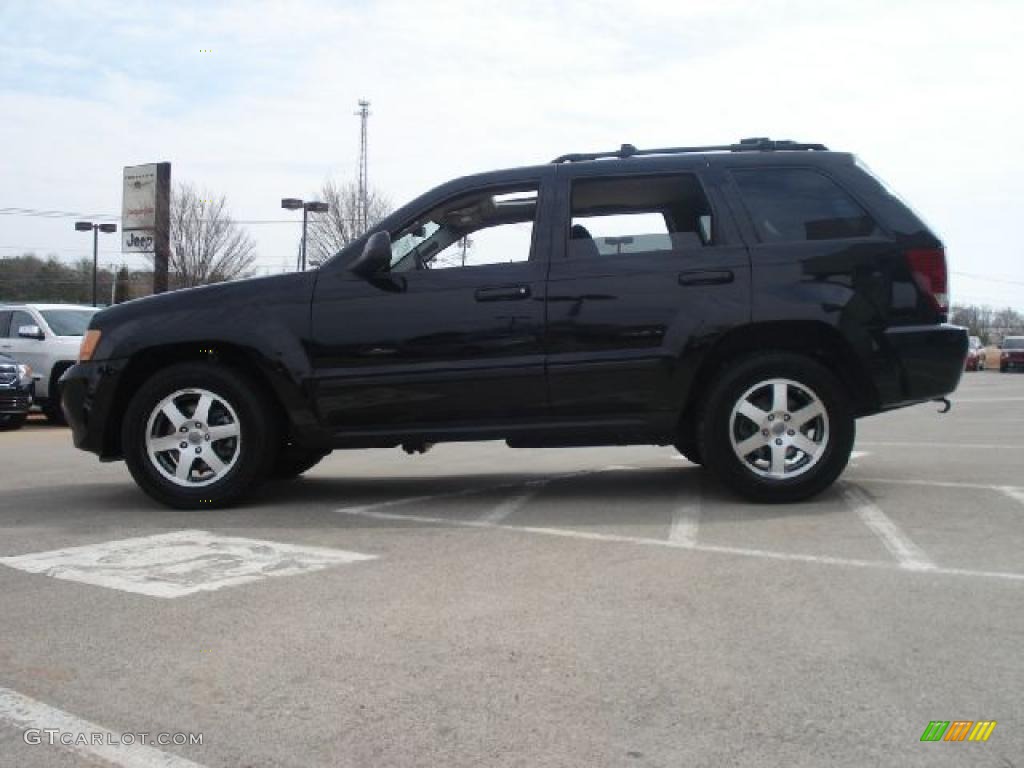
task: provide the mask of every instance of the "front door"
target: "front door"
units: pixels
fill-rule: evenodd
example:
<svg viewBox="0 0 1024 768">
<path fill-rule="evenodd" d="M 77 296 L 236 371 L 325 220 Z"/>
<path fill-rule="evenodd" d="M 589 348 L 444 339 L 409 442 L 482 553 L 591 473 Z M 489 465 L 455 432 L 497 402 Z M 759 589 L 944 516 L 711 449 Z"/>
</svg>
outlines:
<svg viewBox="0 0 1024 768">
<path fill-rule="evenodd" d="M 342 269 L 319 276 L 312 309 L 316 399 L 321 419 L 337 433 L 463 431 L 470 437 L 476 431 L 542 419 L 546 411 L 543 338 L 547 238 L 543 238 L 547 193 L 540 178 L 459 192 L 415 213 L 390 232 L 393 242 L 392 270 L 366 280 Z"/>
</svg>

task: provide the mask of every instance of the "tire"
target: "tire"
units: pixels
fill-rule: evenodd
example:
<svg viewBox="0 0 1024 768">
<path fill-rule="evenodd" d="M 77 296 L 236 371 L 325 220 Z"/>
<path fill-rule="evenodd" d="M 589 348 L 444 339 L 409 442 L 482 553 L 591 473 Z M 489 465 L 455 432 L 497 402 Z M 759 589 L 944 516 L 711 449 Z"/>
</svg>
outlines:
<svg viewBox="0 0 1024 768">
<path fill-rule="evenodd" d="M 702 410 L 697 440 L 706 465 L 728 487 L 754 502 L 787 503 L 803 500 L 818 494 L 834 482 L 848 462 L 855 438 L 855 421 L 848 394 L 839 380 L 826 368 L 810 358 L 790 353 L 765 353 L 740 360 L 726 369 Z"/>
<path fill-rule="evenodd" d="M 330 451 L 314 450 L 304 450 L 296 446 L 292 445 L 282 449 L 279 454 L 271 471 L 271 476 L 278 480 L 288 480 L 296 478 L 315 466 L 330 453 Z"/>
<path fill-rule="evenodd" d="M 126 462 L 135 481 L 149 496 L 163 504 L 180 509 L 219 508 L 235 503 L 252 491 L 274 466 L 279 444 L 273 404 L 246 378 L 234 370 L 212 363 L 184 363 L 159 371 L 142 385 L 130 402 L 122 427 L 122 442 Z M 180 464 L 185 455 L 190 459 L 187 467 Z"/>
<path fill-rule="evenodd" d="M 67 423 L 61 407 L 58 392 L 58 399 L 55 401 L 51 400 L 41 407 L 41 409 L 49 423 L 55 426 L 66 426 Z"/>
<path fill-rule="evenodd" d="M 20 429 L 26 423 L 28 414 L 0 414 L 0 431 L 12 431 Z"/>
</svg>

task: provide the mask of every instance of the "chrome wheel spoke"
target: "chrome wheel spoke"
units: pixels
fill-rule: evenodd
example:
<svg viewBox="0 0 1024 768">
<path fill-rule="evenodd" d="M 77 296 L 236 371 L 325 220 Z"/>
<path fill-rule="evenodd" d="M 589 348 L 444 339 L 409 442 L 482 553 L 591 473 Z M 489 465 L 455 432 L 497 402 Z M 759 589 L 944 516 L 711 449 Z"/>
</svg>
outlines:
<svg viewBox="0 0 1024 768">
<path fill-rule="evenodd" d="M 226 465 L 212 449 L 213 448 L 208 448 L 200 457 L 203 461 L 215 475 L 219 475 L 225 471 Z"/>
<path fill-rule="evenodd" d="M 755 405 L 747 399 L 741 401 L 738 407 L 738 413 L 744 416 L 759 426 L 767 419 L 768 413 Z"/>
<path fill-rule="evenodd" d="M 814 401 L 791 414 L 792 422 L 795 428 L 801 427 L 813 420 L 824 414 L 824 410 L 820 402 Z"/>
<path fill-rule="evenodd" d="M 788 410 L 788 386 L 785 382 L 777 381 L 773 383 L 772 411 L 777 413 Z"/>
<path fill-rule="evenodd" d="M 181 438 L 177 435 L 171 435 L 166 437 L 150 439 L 148 446 L 151 453 L 159 453 L 171 450 L 180 450 Z"/>
<path fill-rule="evenodd" d="M 163 404 L 161 411 L 174 428 L 176 430 L 180 428 L 186 422 L 186 417 L 172 400 Z"/>
<path fill-rule="evenodd" d="M 194 461 L 194 454 L 192 454 L 182 451 L 173 476 L 183 483 L 187 482 L 190 476 L 192 465 Z"/>
<path fill-rule="evenodd" d="M 216 441 L 234 437 L 238 437 L 240 433 L 239 428 L 237 423 L 222 425 L 213 427 L 209 427 L 207 431 L 210 436 L 211 441 Z"/>
<path fill-rule="evenodd" d="M 804 434 L 798 432 L 795 436 L 791 438 L 791 445 L 809 456 L 813 457 L 817 455 L 822 446 Z"/>
<path fill-rule="evenodd" d="M 191 417 L 193 421 L 204 424 L 208 423 L 209 417 L 209 411 L 214 399 L 208 394 L 202 394 Z"/>
<path fill-rule="evenodd" d="M 768 440 L 762 434 L 757 433 L 737 444 L 735 448 L 737 454 L 744 457 L 764 446 Z"/>
<path fill-rule="evenodd" d="M 785 472 L 785 466 L 786 446 L 773 443 L 770 445 L 771 457 L 770 470 L 772 474 L 782 476 Z"/>
</svg>

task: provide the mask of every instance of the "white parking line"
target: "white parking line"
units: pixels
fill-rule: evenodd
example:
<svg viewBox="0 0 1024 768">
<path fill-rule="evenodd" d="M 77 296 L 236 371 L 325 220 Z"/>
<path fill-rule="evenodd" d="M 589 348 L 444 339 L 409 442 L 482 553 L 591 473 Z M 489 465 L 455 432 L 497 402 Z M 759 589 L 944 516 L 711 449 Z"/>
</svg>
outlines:
<svg viewBox="0 0 1024 768">
<path fill-rule="evenodd" d="M 957 568 L 937 567 L 927 570 L 912 570 L 890 561 L 879 561 L 793 553 L 696 543 L 677 543 L 670 540 L 645 538 L 568 529 L 488 523 L 477 520 L 460 520 L 438 517 L 353 509 L 339 509 L 337 512 L 366 518 L 424 524 L 489 529 L 592 541 L 622 543 L 663 548 L 775 560 L 887 570 L 982 578 L 1019 582 L 1024 582 L 1024 573 L 985 571 Z"/>
<path fill-rule="evenodd" d="M 0 721 L 23 730 L 34 729 L 53 729 L 61 733 L 72 734 L 68 739 L 77 743 L 59 744 L 61 748 L 77 754 L 95 757 L 121 768 L 203 768 L 200 764 L 139 743 L 125 744 L 126 735 L 82 719 L 6 688 L 0 687 Z M 48 736 L 44 733 L 40 735 L 45 745 L 49 745 Z M 75 739 L 78 734 L 85 734 L 87 739 Z"/>
<path fill-rule="evenodd" d="M 880 539 L 902 568 L 909 570 L 935 570 L 936 566 L 922 549 L 911 541 L 906 535 L 871 499 L 862 489 L 848 483 L 843 483 L 840 488 L 842 496 L 861 519 Z"/>
<path fill-rule="evenodd" d="M 970 449 L 1000 450 L 1013 449 L 1024 449 L 1024 445 L 1010 444 L 963 443 L 955 441 L 943 442 L 920 442 L 898 441 L 858 441 L 858 445 L 877 447 L 908 447 L 923 448 Z"/>
<path fill-rule="evenodd" d="M 1024 505 L 1024 490 L 1018 487 L 1008 486 L 1002 486 L 997 489 L 1003 493 L 1018 502 Z"/>
<path fill-rule="evenodd" d="M 696 545 L 702 505 L 703 489 L 699 483 L 697 488 L 693 490 L 684 498 L 677 502 L 672 511 L 672 519 L 668 537 L 669 541 L 684 546 Z"/>
<path fill-rule="evenodd" d="M 856 477 L 856 483 L 872 483 L 915 486 L 986 490 L 1005 492 L 1009 489 L 1015 491 L 1024 492 L 1024 488 L 1009 486 L 953 481 L 921 480 L 869 477 L 870 478 Z"/>
<path fill-rule="evenodd" d="M 530 482 L 523 491 L 498 504 L 494 508 L 480 516 L 480 522 L 500 523 L 518 510 L 530 502 L 551 481 L 544 480 Z"/>
</svg>

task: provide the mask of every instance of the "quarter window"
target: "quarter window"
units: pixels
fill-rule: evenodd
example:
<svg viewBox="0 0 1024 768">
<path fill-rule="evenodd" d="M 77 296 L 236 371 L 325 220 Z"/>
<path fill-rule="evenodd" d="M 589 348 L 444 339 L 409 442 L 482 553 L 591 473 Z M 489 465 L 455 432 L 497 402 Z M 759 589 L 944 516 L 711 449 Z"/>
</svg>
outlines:
<svg viewBox="0 0 1024 768">
<path fill-rule="evenodd" d="M 573 258 L 611 257 L 643 253 L 676 251 L 713 245 L 713 219 L 709 204 L 696 177 L 691 174 L 668 176 L 577 180 L 572 187 L 572 215 L 570 224 L 568 255 Z"/>
<path fill-rule="evenodd" d="M 762 242 L 782 242 L 842 239 L 876 236 L 880 234 L 877 225 L 867 212 L 829 177 L 810 169 L 777 168 L 732 171 L 732 174 Z"/>
</svg>

